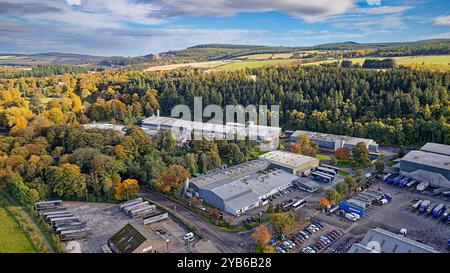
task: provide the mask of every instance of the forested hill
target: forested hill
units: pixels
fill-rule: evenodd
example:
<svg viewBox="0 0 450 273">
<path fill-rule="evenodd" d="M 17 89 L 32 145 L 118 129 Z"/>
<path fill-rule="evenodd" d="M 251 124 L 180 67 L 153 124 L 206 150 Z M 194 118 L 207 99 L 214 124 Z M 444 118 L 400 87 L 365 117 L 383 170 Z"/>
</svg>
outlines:
<svg viewBox="0 0 450 273">
<path fill-rule="evenodd" d="M 0 65 L 17 65 L 34 66 L 42 64 L 80 65 L 103 66 L 129 66 L 146 64 L 147 65 L 161 65 L 231 59 L 249 55 L 262 54 L 291 53 L 300 53 L 309 54 L 318 50 L 330 57 L 343 56 L 338 52 L 353 51 L 358 51 L 358 57 L 372 56 L 373 57 L 388 57 L 422 55 L 437 55 L 450 54 L 450 40 L 441 39 L 411 42 L 391 43 L 363 43 L 349 42 L 324 44 L 310 47 L 295 47 L 273 46 L 249 45 L 217 44 L 206 44 L 189 47 L 181 50 L 173 50 L 156 54 L 151 54 L 143 56 L 131 57 L 102 57 L 76 54 L 56 53 L 46 53 L 29 55 L 11 54 L 0 54 Z"/>
</svg>

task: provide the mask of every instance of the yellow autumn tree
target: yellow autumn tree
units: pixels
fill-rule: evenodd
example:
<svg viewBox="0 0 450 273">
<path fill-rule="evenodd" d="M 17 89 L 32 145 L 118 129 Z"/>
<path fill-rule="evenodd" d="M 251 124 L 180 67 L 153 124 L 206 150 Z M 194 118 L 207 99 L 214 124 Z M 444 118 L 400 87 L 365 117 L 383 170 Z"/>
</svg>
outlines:
<svg viewBox="0 0 450 273">
<path fill-rule="evenodd" d="M 138 195 L 139 189 L 138 181 L 134 179 L 127 179 L 119 183 L 118 182 L 115 186 L 115 192 L 114 196 L 116 200 L 128 200 Z"/>
<path fill-rule="evenodd" d="M 252 237 L 256 244 L 256 245 L 260 246 L 264 246 L 268 244 L 271 236 L 269 231 L 265 225 L 259 225 L 259 226 L 255 228 L 254 232 L 252 233 Z"/>
</svg>

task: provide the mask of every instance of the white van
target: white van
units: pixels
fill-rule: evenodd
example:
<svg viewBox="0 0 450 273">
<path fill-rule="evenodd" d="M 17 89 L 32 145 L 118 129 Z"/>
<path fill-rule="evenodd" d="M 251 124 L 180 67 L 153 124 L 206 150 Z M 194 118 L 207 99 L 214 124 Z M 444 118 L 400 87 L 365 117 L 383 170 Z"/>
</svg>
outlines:
<svg viewBox="0 0 450 273">
<path fill-rule="evenodd" d="M 356 222 L 357 219 L 356 218 L 353 214 L 349 213 L 346 213 L 345 216 L 345 218 L 351 220 L 351 221 Z"/>
<path fill-rule="evenodd" d="M 356 213 L 350 213 L 357 219 L 355 220 L 359 220 L 360 219 L 360 215 Z"/>
<path fill-rule="evenodd" d="M 188 233 L 184 235 L 184 240 L 188 240 L 187 241 L 191 240 L 191 238 L 194 238 L 194 234 L 191 232 Z"/>
</svg>

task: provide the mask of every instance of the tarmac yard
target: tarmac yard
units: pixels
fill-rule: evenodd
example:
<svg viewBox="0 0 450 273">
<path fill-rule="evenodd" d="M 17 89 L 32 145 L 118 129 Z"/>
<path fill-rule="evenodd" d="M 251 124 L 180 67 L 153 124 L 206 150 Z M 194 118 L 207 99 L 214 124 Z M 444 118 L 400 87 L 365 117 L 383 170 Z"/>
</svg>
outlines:
<svg viewBox="0 0 450 273">
<path fill-rule="evenodd" d="M 132 219 L 119 209 L 118 205 L 105 203 L 68 202 L 64 202 L 65 207 L 79 215 L 81 220 L 87 222 L 87 226 L 92 229 L 92 234 L 86 239 L 78 242 L 81 246 L 81 252 L 86 253 L 102 253 L 101 246 L 107 244 L 108 239 L 130 222 L 142 223 L 142 219 Z M 170 217 L 166 220 L 143 226 L 147 229 L 160 232 L 164 236 L 170 240 L 167 246 L 167 252 L 181 253 L 194 252 L 201 252 L 205 253 L 214 252 L 218 252 L 215 246 L 208 240 L 196 240 L 190 243 L 185 243 L 183 237 L 188 231 Z"/>
<path fill-rule="evenodd" d="M 349 242 L 357 241 L 362 238 L 369 229 L 379 227 L 398 234 L 401 228 L 406 228 L 408 233 L 407 237 L 431 246 L 442 252 L 450 252 L 447 247 L 447 241 L 450 237 L 450 225 L 429 215 L 421 213 L 412 208 L 412 204 L 419 199 L 427 199 L 435 203 L 443 203 L 450 207 L 450 202 L 435 197 L 430 194 L 423 194 L 410 189 L 391 186 L 381 182 L 377 182 L 370 189 L 377 190 L 380 186 L 385 193 L 391 193 L 393 198 L 390 203 L 380 206 L 373 205 L 366 210 L 366 215 L 356 222 L 352 222 L 340 216 L 334 215 L 319 214 L 315 217 L 321 221 L 346 229 L 348 235 L 343 237 L 335 244 L 334 249 L 338 252 L 346 252 L 351 245 Z"/>
</svg>

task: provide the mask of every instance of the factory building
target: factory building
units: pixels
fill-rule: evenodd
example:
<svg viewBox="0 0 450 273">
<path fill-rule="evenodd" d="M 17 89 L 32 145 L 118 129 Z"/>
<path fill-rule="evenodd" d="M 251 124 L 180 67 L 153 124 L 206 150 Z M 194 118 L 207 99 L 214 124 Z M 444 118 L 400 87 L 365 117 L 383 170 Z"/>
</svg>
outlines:
<svg viewBox="0 0 450 273">
<path fill-rule="evenodd" d="M 317 165 L 305 156 L 282 151 L 268 152 L 268 158 L 264 157 L 241 164 L 225 169 L 214 172 L 198 177 L 189 180 L 186 192 L 187 196 L 196 196 L 211 205 L 223 211 L 235 216 L 240 215 L 251 209 L 259 206 L 269 197 L 284 189 L 293 186 L 294 181 L 300 178 L 294 173 L 300 173 Z M 283 158 L 290 163 L 283 162 Z M 275 155 L 280 154 L 279 158 Z M 289 162 L 293 160 L 296 162 Z"/>
<path fill-rule="evenodd" d="M 259 157 L 261 159 L 268 161 L 272 166 L 277 168 L 282 169 L 292 174 L 303 175 L 308 175 L 311 170 L 319 166 L 320 160 L 316 158 L 311 157 L 297 154 L 285 151 L 276 150 L 276 151 L 269 152 Z"/>
<path fill-rule="evenodd" d="M 450 146 L 440 144 L 428 143 L 419 150 L 412 151 L 399 160 L 398 166 L 400 174 L 409 176 L 418 181 L 428 181 L 432 186 L 450 188 L 450 155 L 445 155 L 450 153 Z"/>
<path fill-rule="evenodd" d="M 353 149 L 358 143 L 362 142 L 366 144 L 366 146 L 370 152 L 377 152 L 379 146 L 374 140 L 362 138 L 347 136 L 330 134 L 314 132 L 298 130 L 293 133 L 290 138 L 291 142 L 296 142 L 298 137 L 301 135 L 306 135 L 310 139 L 318 144 L 319 148 L 334 151 L 340 148 L 346 148 Z"/>
<path fill-rule="evenodd" d="M 108 246 L 111 251 L 115 253 L 150 253 L 165 252 L 167 249 L 167 239 L 152 230 L 147 229 L 143 226 L 136 223 L 128 223 L 119 231 L 111 237 L 108 241 Z"/>
<path fill-rule="evenodd" d="M 353 244 L 348 253 L 440 253 L 432 247 L 413 240 L 405 237 L 402 235 L 393 233 L 380 228 L 375 228 L 369 230 L 363 238 L 360 243 Z"/>
<path fill-rule="evenodd" d="M 231 122 L 224 124 L 226 125 L 184 120 L 179 118 L 163 117 L 156 115 L 145 119 L 142 121 L 141 126 L 143 130 L 150 134 L 155 134 L 160 130 L 167 130 L 174 132 L 174 136 L 177 142 L 184 142 L 190 139 L 194 139 L 195 135 L 210 139 L 224 139 L 227 137 L 238 138 L 256 140 L 259 143 L 267 150 L 274 150 L 278 148 L 278 142 L 281 131 L 281 127 L 275 127 L 259 125 L 255 125 L 251 121 L 244 124 Z"/>
</svg>

